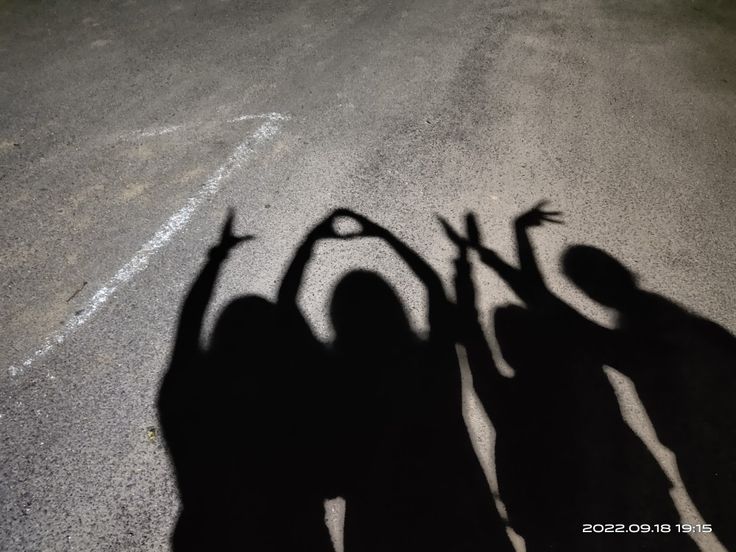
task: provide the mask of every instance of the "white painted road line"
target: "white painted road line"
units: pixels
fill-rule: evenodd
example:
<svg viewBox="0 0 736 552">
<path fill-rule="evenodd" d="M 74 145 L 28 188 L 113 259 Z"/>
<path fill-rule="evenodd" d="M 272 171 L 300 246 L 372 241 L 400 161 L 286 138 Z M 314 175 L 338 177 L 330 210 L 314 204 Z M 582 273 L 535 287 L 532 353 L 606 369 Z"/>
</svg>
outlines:
<svg viewBox="0 0 736 552">
<path fill-rule="evenodd" d="M 149 137 L 163 135 L 172 133 L 185 128 L 185 125 L 173 125 L 165 127 L 155 128 L 133 133 L 130 135 L 132 136 Z"/>
<path fill-rule="evenodd" d="M 218 191 L 222 182 L 229 178 L 250 159 L 257 146 L 273 138 L 280 130 L 278 122 L 288 120 L 290 116 L 274 113 L 265 115 L 244 115 L 238 120 L 266 119 L 253 134 L 237 146 L 227 159 L 205 182 L 195 195 L 188 198 L 184 206 L 173 214 L 167 220 L 146 243 L 142 245 L 132 258 L 126 263 L 98 290 L 77 314 L 68 320 L 60 330 L 48 336 L 41 346 L 20 363 L 12 365 L 7 369 L 12 377 L 19 375 L 62 343 L 75 331 L 90 320 L 97 312 L 112 296 L 119 287 L 147 268 L 150 259 L 154 254 L 171 240 L 174 235 L 186 226 L 204 201 Z"/>
<path fill-rule="evenodd" d="M 239 122 L 247 120 L 252 120 L 264 118 L 267 118 L 272 121 L 279 121 L 288 120 L 289 116 L 273 112 L 265 114 L 251 115 L 246 114 L 235 118 L 230 119 L 226 122 L 231 123 Z"/>
<path fill-rule="evenodd" d="M 210 122 L 203 122 L 202 121 L 182 124 L 154 127 L 128 132 L 118 136 L 112 141 L 130 141 L 145 138 L 160 136 L 182 131 L 189 131 L 195 128 L 213 124 Z M 274 112 L 269 113 L 255 114 L 247 114 L 229 119 L 225 122 L 231 124 L 246 121 L 265 119 L 271 121 L 281 121 L 288 120 L 289 116 Z"/>
</svg>

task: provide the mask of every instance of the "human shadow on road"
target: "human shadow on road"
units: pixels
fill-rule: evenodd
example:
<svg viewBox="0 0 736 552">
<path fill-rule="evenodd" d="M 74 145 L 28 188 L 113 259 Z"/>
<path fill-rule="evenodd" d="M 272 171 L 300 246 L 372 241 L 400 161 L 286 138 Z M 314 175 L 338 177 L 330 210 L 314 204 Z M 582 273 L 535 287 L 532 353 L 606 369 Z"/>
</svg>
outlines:
<svg viewBox="0 0 736 552">
<path fill-rule="evenodd" d="M 323 551 L 333 549 L 324 522 L 323 499 L 342 495 L 346 500 L 345 551 L 511 551 L 512 549 L 462 419 L 460 380 L 448 301 L 440 279 L 422 258 L 384 228 L 353 212 L 339 209 L 313 228 L 298 247 L 280 285 L 276 303 L 252 295 L 236 299 L 224 309 L 215 326 L 209 347 L 200 345 L 203 320 L 220 268 L 230 250 L 245 240 L 232 235 L 232 217 L 224 226 L 220 245 L 215 247 L 183 304 L 171 365 L 163 380 L 159 400 L 160 419 L 177 475 L 182 507 L 172 539 L 174 551 L 228 549 Z M 378 274 L 357 269 L 344 276 L 335 289 L 329 312 L 336 336 L 334 343 L 324 345 L 315 338 L 296 304 L 305 271 L 318 241 L 325 239 L 351 239 L 382 238 L 408 264 L 426 288 L 429 300 L 430 338 L 421 340 L 411 329 L 401 301 L 391 286 Z M 362 227 L 358 234 L 340 237 L 332 227 L 336 216 L 350 217 Z"/>
<path fill-rule="evenodd" d="M 240 549 L 288 551 L 329 551 L 333 549 L 324 521 L 324 479 L 321 460 L 322 436 L 320 430 L 325 381 L 320 372 L 306 370 L 319 365 L 318 350 L 306 324 L 289 305 L 252 295 L 240 297 L 228 304 L 218 317 L 208 347 L 201 345 L 203 320 L 222 265 L 231 249 L 250 238 L 232 236 L 232 214 L 224 225 L 220 243 L 210 250 L 209 257 L 183 303 L 170 365 L 161 385 L 158 406 L 163 433 L 175 468 L 182 507 L 172 538 L 173 551 L 235 550 Z"/>
<path fill-rule="evenodd" d="M 513 550 L 497 511 L 485 476 L 473 450 L 462 415 L 460 371 L 456 354 L 452 310 L 440 278 L 426 261 L 388 230 L 353 212 L 341 210 L 336 214 L 353 218 L 362 226 L 361 237 L 381 239 L 406 263 L 424 287 L 427 295 L 429 332 L 425 339 L 413 333 L 399 295 L 379 274 L 362 270 L 351 271 L 338 282 L 329 308 L 336 338 L 329 348 L 335 368 L 344 414 L 340 440 L 344 469 L 339 490 L 346 501 L 344 536 L 345 550 L 351 552 L 448 551 Z"/>
<path fill-rule="evenodd" d="M 699 550 L 688 537 L 673 530 L 679 518 L 668 492 L 671 485 L 647 449 L 623 420 L 614 394 L 603 369 L 617 349 L 616 334 L 585 318 L 546 287 L 527 231 L 546 222 L 560 222 L 559 213 L 543 211 L 540 205 L 515 219 L 519 265 L 515 267 L 481 244 L 480 234 L 472 214 L 467 218 L 467 237 L 462 237 L 444 221 L 445 230 L 458 247 L 455 282 L 461 340 L 465 347 L 475 390 L 496 430 L 495 457 L 499 491 L 507 507 L 511 526 L 525 538 L 528 552 L 555 551 L 616 552 L 646 550 L 691 551 Z M 495 271 L 511 288 L 524 304 L 498 307 L 493 314 L 493 324 L 502 355 L 515 372 L 514 378 L 501 377 L 479 320 L 468 254 L 470 247 L 478 252 L 481 262 Z M 670 533 L 630 534 L 584 534 L 584 524 L 615 524 L 613 529 L 641 523 L 671 525 Z"/>
<path fill-rule="evenodd" d="M 631 379 L 655 427 L 659 440 L 675 453 L 680 474 L 694 504 L 728 550 L 736 550 L 736 349 L 736 339 L 724 328 L 659 295 L 640 288 L 634 275 L 621 263 L 602 250 L 591 246 L 577 245 L 568 249 L 563 256 L 563 272 L 591 298 L 618 313 L 617 340 L 619 347 L 611 364 Z"/>
</svg>

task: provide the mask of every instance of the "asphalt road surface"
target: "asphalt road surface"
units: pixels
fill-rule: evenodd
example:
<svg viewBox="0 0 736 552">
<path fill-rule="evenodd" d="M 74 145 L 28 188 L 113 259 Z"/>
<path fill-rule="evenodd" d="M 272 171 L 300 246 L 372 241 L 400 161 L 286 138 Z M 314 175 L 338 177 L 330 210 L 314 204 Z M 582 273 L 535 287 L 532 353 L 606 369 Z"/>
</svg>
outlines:
<svg viewBox="0 0 736 552">
<path fill-rule="evenodd" d="M 534 229 L 533 237 L 550 286 L 588 316 L 607 324 L 611 315 L 575 290 L 560 274 L 558 260 L 563 248 L 578 242 L 603 247 L 640 275 L 643 286 L 681 303 L 732 331 L 736 330 L 736 62 L 736 5 L 724 0 L 548 0 L 544 1 L 366 0 L 21 2 L 0 1 L 0 482 L 0 549 L 8 551 L 97 550 L 165 550 L 178 507 L 176 487 L 159 429 L 155 404 L 160 377 L 165 370 L 180 302 L 218 233 L 228 207 L 236 209 L 236 230 L 258 236 L 231 255 L 219 285 L 212 313 L 233 295 L 249 292 L 273 296 L 287 261 L 308 229 L 335 207 L 346 206 L 375 218 L 423 254 L 450 285 L 454 250 L 436 220 L 437 213 L 457 224 L 468 209 L 477 212 L 487 244 L 507 256 L 514 254 L 511 218 L 544 198 L 564 213 L 565 224 Z M 331 335 L 324 309 L 334 282 L 348 267 L 379 269 L 400 290 L 418 330 L 425 324 L 425 298 L 413 275 L 385 246 L 371 240 L 324 244 L 310 270 L 301 303 L 320 337 Z M 627 378 L 609 370 L 626 418 L 650 446 L 675 484 L 676 502 L 684 519 L 697 520 L 668 453 L 659 446 Z M 495 486 L 488 442 L 493 435 L 470 394 L 466 413 L 491 482 Z M 489 271 L 478 271 L 484 310 L 515 298 Z M 339 548 L 340 502 L 326 505 Z M 704 552 L 725 550 L 708 534 L 697 541 Z"/>
</svg>

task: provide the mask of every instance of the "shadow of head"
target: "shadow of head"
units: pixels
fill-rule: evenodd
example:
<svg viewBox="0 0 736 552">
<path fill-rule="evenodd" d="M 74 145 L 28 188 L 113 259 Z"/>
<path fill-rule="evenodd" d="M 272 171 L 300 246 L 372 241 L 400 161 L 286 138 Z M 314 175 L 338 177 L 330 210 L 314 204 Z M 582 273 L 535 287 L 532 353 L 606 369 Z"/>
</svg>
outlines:
<svg viewBox="0 0 736 552">
<path fill-rule="evenodd" d="M 212 336 L 210 350 L 217 355 L 230 355 L 234 357 L 246 354 L 250 357 L 257 355 L 259 350 L 266 352 L 278 334 L 276 305 L 264 298 L 257 296 L 244 296 L 233 300 L 224 308 L 217 320 Z"/>
<path fill-rule="evenodd" d="M 380 276 L 374 272 L 362 270 L 348 272 L 339 282 L 333 293 L 329 311 L 331 321 L 335 331 L 335 345 L 339 348 L 374 352 L 387 346 L 396 345 L 413 341 L 413 333 L 401 300 L 393 287 Z"/>
<path fill-rule="evenodd" d="M 576 245 L 567 249 L 562 258 L 562 266 L 564 274 L 590 298 L 605 306 L 617 309 L 625 308 L 634 301 L 639 291 L 636 276 L 620 262 L 601 249 L 584 245 Z"/>
</svg>

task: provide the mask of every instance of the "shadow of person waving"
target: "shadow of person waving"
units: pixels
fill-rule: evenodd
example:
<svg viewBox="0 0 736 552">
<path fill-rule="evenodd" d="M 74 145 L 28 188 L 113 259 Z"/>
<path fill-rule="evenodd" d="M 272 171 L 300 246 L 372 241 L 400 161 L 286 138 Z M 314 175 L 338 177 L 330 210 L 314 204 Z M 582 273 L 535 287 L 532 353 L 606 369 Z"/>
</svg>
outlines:
<svg viewBox="0 0 736 552">
<path fill-rule="evenodd" d="M 675 453 L 679 470 L 688 492 L 697 508 L 728 550 L 736 550 L 736 393 L 736 339 L 724 328 L 691 312 L 664 297 L 639 288 L 635 277 L 625 266 L 602 250 L 590 246 L 578 245 L 568 248 L 563 257 L 563 271 L 574 283 L 594 300 L 618 313 L 618 331 L 620 346 L 613 366 L 632 379 L 662 443 Z"/>
<path fill-rule="evenodd" d="M 430 335 L 424 340 L 412 331 L 402 303 L 394 289 L 378 274 L 362 270 L 349 271 L 337 284 L 330 304 L 330 317 L 336 334 L 331 351 L 341 400 L 342 424 L 339 428 L 342 464 L 340 493 L 346 500 L 344 539 L 346 552 L 437 551 L 511 551 L 512 549 L 480 465 L 474 453 L 462 416 L 460 374 L 454 344 L 452 309 L 437 273 L 414 251 L 382 226 L 344 208 L 334 214 L 354 219 L 363 227 L 360 236 L 381 239 L 390 246 L 415 274 L 427 291 Z"/>
<path fill-rule="evenodd" d="M 698 549 L 688 537 L 672 531 L 663 534 L 583 533 L 584 524 L 610 524 L 611 530 L 627 530 L 630 524 L 677 524 L 678 516 L 668 493 L 670 484 L 652 456 L 622 419 L 616 398 L 603 370 L 612 341 L 612 332 L 585 318 L 549 290 L 540 271 L 527 229 L 548 222 L 559 222 L 559 213 L 543 211 L 541 204 L 515 219 L 519 266 L 508 265 L 495 252 L 482 246 L 478 229 L 472 214 L 468 219 L 468 238 L 463 238 L 443 221 L 447 234 L 458 246 L 455 283 L 461 341 L 466 350 L 475 389 L 496 430 L 495 456 L 499 490 L 513 528 L 525 538 L 528 552 L 553 551 L 617 552 L 646 550 L 693 551 Z M 479 322 L 468 254 L 469 247 L 477 251 L 482 262 L 497 272 L 525 304 L 496 308 L 493 323 L 502 355 L 515 372 L 514 378 L 501 377 Z"/>
<path fill-rule="evenodd" d="M 209 258 L 201 270 L 182 305 L 170 366 L 162 381 L 158 405 L 163 434 L 175 468 L 182 506 L 171 541 L 175 552 L 236 549 L 329 551 L 333 549 L 324 521 L 323 499 L 328 491 L 322 469 L 325 440 L 317 429 L 320 415 L 318 405 L 324 402 L 322 379 L 317 369 L 319 349 L 303 321 L 286 302 L 275 304 L 259 296 L 242 296 L 229 303 L 218 317 L 208 347 L 201 345 L 203 320 L 222 266 L 231 250 L 251 237 L 236 237 L 232 232 L 233 216 L 231 212 L 223 227 L 220 243 L 210 250 Z"/>
</svg>

